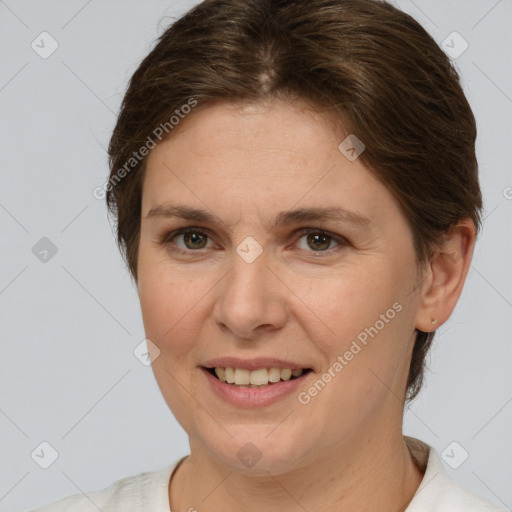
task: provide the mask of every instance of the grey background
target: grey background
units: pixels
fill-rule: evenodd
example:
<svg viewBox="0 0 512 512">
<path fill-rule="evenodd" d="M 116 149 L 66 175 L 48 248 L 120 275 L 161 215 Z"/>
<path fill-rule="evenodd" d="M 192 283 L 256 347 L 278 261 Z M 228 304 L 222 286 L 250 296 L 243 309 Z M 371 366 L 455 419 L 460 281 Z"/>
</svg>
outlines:
<svg viewBox="0 0 512 512">
<path fill-rule="evenodd" d="M 1 356 L 0 361 L 0 510 L 24 510 L 79 492 L 102 488 L 122 477 L 166 466 L 188 451 L 187 438 L 164 403 L 150 370 L 132 354 L 144 337 L 137 296 L 115 245 L 103 202 L 93 197 L 93 189 L 103 184 L 108 174 L 105 151 L 127 81 L 164 27 L 196 2 L 71 0 L 57 1 L 0 0 L 0 99 L 2 135 L 0 139 L 0 228 L 2 235 L 0 271 Z M 512 508 L 512 443 L 508 442 L 512 430 L 511 323 L 512 313 L 511 233 L 512 199 L 511 147 L 512 117 L 512 2 L 508 0 L 404 0 L 396 3 L 420 22 L 439 43 L 456 30 L 470 45 L 455 61 L 479 125 L 478 151 L 486 217 L 464 292 L 451 319 L 440 329 L 430 357 L 430 370 L 424 390 L 405 415 L 404 432 L 432 444 L 452 465 L 468 453 L 470 457 L 456 469 L 446 468 L 461 483 L 499 505 Z M 49 32 L 60 46 L 45 60 L 30 46 L 43 30 Z M 48 253 L 46 262 L 41 262 L 34 247 L 45 236 L 57 247 L 57 254 Z M 40 467 L 51 452 L 40 445 L 45 440 L 58 452 L 58 458 L 46 471 Z"/>
</svg>

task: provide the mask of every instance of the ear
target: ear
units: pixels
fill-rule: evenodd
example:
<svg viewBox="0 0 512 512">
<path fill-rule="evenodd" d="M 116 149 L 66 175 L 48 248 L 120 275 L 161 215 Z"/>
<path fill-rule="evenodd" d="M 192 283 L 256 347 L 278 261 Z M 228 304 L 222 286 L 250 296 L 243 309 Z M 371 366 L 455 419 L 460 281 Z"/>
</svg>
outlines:
<svg viewBox="0 0 512 512">
<path fill-rule="evenodd" d="M 429 263 L 422 278 L 421 289 L 421 295 L 415 323 L 416 329 L 425 332 L 430 332 L 435 330 L 447 320 L 451 315 L 461 294 L 470 266 L 476 239 L 476 229 L 472 219 L 463 219 L 447 233 L 444 236 L 443 246 L 437 249 Z M 433 320 L 438 322 L 432 323 Z"/>
</svg>

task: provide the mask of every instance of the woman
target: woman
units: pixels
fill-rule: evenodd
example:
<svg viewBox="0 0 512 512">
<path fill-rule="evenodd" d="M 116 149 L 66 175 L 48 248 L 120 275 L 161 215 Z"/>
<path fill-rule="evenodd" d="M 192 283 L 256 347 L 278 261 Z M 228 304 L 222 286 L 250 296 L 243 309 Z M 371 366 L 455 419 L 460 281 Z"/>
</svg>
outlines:
<svg viewBox="0 0 512 512">
<path fill-rule="evenodd" d="M 403 409 L 421 389 L 425 357 L 436 329 L 450 317 L 463 289 L 480 224 L 482 204 L 474 147 L 476 134 L 474 118 L 450 61 L 417 21 L 385 2 L 370 0 L 271 1 L 205 0 L 171 26 L 132 76 L 109 147 L 111 174 L 105 189 L 108 205 L 116 217 L 118 242 L 137 286 L 153 371 L 166 402 L 190 438 L 190 455 L 161 471 L 129 477 L 93 494 L 70 497 L 39 510 L 165 511 L 300 510 L 327 512 L 336 510 L 423 511 L 483 511 L 500 510 L 450 479 L 433 447 L 402 434 Z"/>
</svg>

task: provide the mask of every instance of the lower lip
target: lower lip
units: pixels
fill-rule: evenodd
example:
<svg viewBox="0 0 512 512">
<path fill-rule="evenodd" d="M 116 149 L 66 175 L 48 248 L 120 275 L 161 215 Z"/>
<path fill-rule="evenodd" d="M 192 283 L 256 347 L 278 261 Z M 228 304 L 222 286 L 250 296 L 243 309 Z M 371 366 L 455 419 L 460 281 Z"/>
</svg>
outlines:
<svg viewBox="0 0 512 512">
<path fill-rule="evenodd" d="M 241 387 L 226 383 L 218 379 L 205 369 L 201 368 L 205 376 L 216 394 L 225 401 L 235 406 L 251 408 L 268 406 L 287 396 L 297 392 L 298 387 L 302 385 L 305 379 L 311 372 L 306 373 L 299 377 L 292 380 L 282 381 L 259 388 L 249 388 Z"/>
</svg>

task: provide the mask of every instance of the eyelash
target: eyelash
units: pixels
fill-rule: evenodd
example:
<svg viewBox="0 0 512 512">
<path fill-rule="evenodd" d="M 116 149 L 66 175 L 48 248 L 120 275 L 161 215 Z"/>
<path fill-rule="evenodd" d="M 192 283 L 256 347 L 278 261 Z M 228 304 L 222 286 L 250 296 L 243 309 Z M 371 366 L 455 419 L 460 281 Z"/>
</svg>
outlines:
<svg viewBox="0 0 512 512">
<path fill-rule="evenodd" d="M 195 252 L 199 253 L 204 249 L 188 249 L 186 250 L 178 247 L 172 240 L 179 235 L 191 234 L 198 234 L 206 237 L 211 240 L 209 235 L 199 228 L 189 227 L 183 228 L 165 234 L 161 237 L 160 244 L 164 246 L 169 250 L 175 253 L 190 255 L 190 254 Z M 342 237 L 323 230 L 312 228 L 303 228 L 295 232 L 295 236 L 300 235 L 299 240 L 304 236 L 311 234 L 317 234 L 325 236 L 338 244 L 336 247 L 320 251 L 307 250 L 303 249 L 297 249 L 314 254 L 314 257 L 320 257 L 324 255 L 332 255 L 332 252 L 349 245 L 348 240 Z"/>
</svg>

